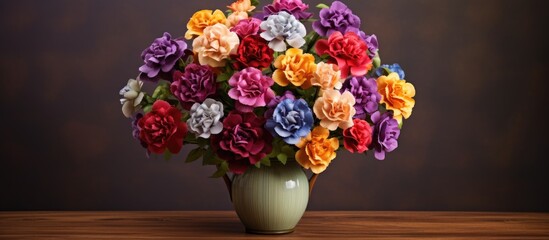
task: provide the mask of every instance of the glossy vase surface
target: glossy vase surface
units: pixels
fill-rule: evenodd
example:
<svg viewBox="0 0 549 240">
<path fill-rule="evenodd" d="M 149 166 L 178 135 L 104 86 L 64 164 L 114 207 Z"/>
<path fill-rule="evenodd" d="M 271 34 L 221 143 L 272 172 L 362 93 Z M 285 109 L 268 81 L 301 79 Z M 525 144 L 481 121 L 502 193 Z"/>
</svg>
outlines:
<svg viewBox="0 0 549 240">
<path fill-rule="evenodd" d="M 302 217 L 307 206 L 309 195 L 309 183 L 306 175 L 303 169 L 294 161 L 290 161 L 285 165 L 274 161 L 271 167 L 263 166 L 261 168 L 251 167 L 243 175 L 235 175 L 232 182 L 232 200 L 236 212 L 249 233 L 268 234 L 280 234 L 293 232 L 294 228 Z"/>
</svg>

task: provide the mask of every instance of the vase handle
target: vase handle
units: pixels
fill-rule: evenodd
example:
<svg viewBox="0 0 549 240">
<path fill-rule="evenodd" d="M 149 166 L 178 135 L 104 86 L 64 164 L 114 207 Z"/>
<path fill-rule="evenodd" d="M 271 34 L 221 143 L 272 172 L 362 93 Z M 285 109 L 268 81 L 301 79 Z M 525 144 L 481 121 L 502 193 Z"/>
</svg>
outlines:
<svg viewBox="0 0 549 240">
<path fill-rule="evenodd" d="M 232 202 L 232 182 L 228 175 L 226 173 L 223 177 L 223 179 L 227 188 L 227 190 L 228 190 L 231 202 Z"/>
<path fill-rule="evenodd" d="M 309 195 L 311 195 L 313 188 L 319 175 L 320 174 L 313 173 L 309 179 Z"/>
</svg>

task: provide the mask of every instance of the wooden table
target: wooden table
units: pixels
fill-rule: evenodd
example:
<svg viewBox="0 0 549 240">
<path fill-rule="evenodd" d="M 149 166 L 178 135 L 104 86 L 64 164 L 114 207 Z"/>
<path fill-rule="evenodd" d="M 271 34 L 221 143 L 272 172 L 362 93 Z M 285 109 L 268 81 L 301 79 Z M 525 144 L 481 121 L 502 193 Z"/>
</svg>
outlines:
<svg viewBox="0 0 549 240">
<path fill-rule="evenodd" d="M 244 229 L 233 211 L 180 211 L 156 212 L 65 212 L 0 212 L 0 239 L 242 239 L 246 238 L 257 239 L 316 239 L 320 238 L 333 239 L 423 239 L 427 238 L 446 239 L 549 239 L 549 213 L 504 213 L 482 212 L 397 212 L 357 211 L 307 211 L 294 233 L 276 236 L 244 234 Z"/>
</svg>

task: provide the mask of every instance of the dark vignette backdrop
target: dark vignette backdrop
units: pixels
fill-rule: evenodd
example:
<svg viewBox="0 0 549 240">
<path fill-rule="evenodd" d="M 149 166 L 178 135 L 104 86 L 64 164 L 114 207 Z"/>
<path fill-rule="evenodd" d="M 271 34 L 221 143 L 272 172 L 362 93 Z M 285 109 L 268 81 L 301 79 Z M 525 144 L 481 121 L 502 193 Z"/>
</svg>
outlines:
<svg viewBox="0 0 549 240">
<path fill-rule="evenodd" d="M 547 79 L 547 24 L 547 1 L 486 0 L 481 1 L 395 0 L 346 0 L 362 19 L 364 31 L 379 36 L 382 59 L 385 63 L 399 62 L 406 70 L 407 79 L 415 84 L 417 91 L 417 104 L 411 119 L 406 122 L 400 141 L 401 146 L 384 161 L 342 153 L 319 179 L 308 209 L 545 211 L 549 211 L 548 164 L 544 159 L 547 147 L 546 101 Z M 129 123 L 121 114 L 117 93 L 129 78 L 137 76 L 140 51 L 166 30 L 179 37 L 184 34 L 186 22 L 193 12 L 200 9 L 226 6 L 230 1 L 217 0 L 195 1 L 173 0 L 154 1 L 136 0 L 95 1 L 69 0 L 39 1 L 35 0 L 5 1 L 0 2 L 1 43 L 0 48 L 0 135 L 0 210 L 97 210 L 232 209 L 222 180 L 207 178 L 214 169 L 196 163 L 184 164 L 182 160 L 189 147 L 169 163 L 159 158 L 147 159 L 138 143 L 131 139 Z M 312 7 L 321 1 L 309 1 Z"/>
</svg>

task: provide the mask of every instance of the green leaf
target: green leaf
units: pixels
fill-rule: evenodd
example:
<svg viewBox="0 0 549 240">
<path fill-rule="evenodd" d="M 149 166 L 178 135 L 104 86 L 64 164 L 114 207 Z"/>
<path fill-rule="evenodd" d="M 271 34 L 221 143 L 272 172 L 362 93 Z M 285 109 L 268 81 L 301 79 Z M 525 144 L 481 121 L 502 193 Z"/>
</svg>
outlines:
<svg viewBox="0 0 549 240">
<path fill-rule="evenodd" d="M 203 160 L 202 165 L 217 165 L 225 161 L 219 158 L 215 155 L 211 149 L 205 149 L 204 152 L 203 156 Z"/>
<path fill-rule="evenodd" d="M 223 73 L 218 75 L 216 81 L 217 82 L 219 83 L 222 82 L 228 81 L 232 75 L 233 74 L 229 72 L 225 72 Z"/>
<path fill-rule="evenodd" d="M 222 177 L 227 173 L 229 169 L 228 164 L 226 161 L 224 161 L 217 165 L 217 170 L 214 174 L 209 177 L 213 178 L 217 178 Z"/>
<path fill-rule="evenodd" d="M 293 147 L 286 145 L 282 147 L 281 152 L 287 155 L 287 157 L 293 158 L 294 157 L 296 152 L 295 151 Z"/>
<path fill-rule="evenodd" d="M 285 165 L 287 161 L 288 156 L 286 154 L 282 153 L 281 153 L 279 154 L 278 154 L 277 158 L 281 163 Z"/>
<path fill-rule="evenodd" d="M 377 52 L 373 59 L 373 66 L 374 68 L 378 68 L 381 64 L 381 60 L 379 54 L 379 52 Z"/>
<path fill-rule="evenodd" d="M 251 0 L 251 5 L 254 6 L 258 6 L 260 4 L 259 0 Z"/>
<path fill-rule="evenodd" d="M 261 159 L 261 165 L 270 166 L 271 166 L 271 162 L 269 157 L 264 157 L 266 158 Z"/>
<path fill-rule="evenodd" d="M 329 8 L 329 6 L 323 3 L 319 4 L 315 6 L 320 9 Z"/>
<path fill-rule="evenodd" d="M 253 165 L 257 168 L 260 168 L 261 166 L 261 162 L 257 162 L 256 164 Z"/>
<path fill-rule="evenodd" d="M 185 162 L 189 163 L 197 160 L 204 155 L 205 150 L 203 148 L 199 147 L 190 151 L 186 158 Z"/>
<path fill-rule="evenodd" d="M 169 150 L 165 150 L 164 155 L 164 160 L 168 161 L 169 160 L 171 159 L 172 154 Z"/>
<path fill-rule="evenodd" d="M 197 137 L 196 141 L 198 145 L 202 147 L 203 149 L 207 144 L 208 146 L 209 141 L 206 139 L 199 137 Z"/>
<path fill-rule="evenodd" d="M 152 109 L 152 105 L 147 105 L 143 107 L 143 109 L 144 113 L 147 113 L 151 111 Z"/>
</svg>

